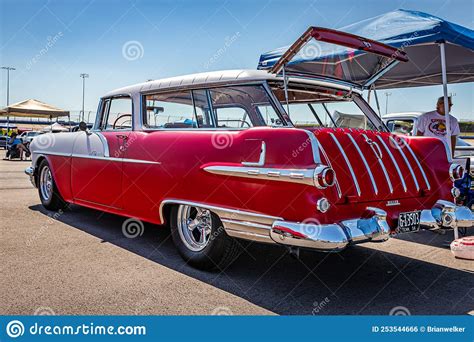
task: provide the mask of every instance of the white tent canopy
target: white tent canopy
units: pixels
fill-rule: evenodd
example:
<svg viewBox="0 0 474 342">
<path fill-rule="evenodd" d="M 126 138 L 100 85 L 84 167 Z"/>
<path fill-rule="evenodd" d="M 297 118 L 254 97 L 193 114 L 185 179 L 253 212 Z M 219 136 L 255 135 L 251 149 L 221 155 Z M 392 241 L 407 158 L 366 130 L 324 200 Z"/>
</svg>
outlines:
<svg viewBox="0 0 474 342">
<path fill-rule="evenodd" d="M 42 131 L 43 132 L 51 132 L 55 133 L 62 132 L 68 132 L 69 130 L 68 128 L 56 122 L 52 124 L 43 128 Z"/>
<path fill-rule="evenodd" d="M 64 110 L 34 99 L 29 99 L 8 106 L 0 111 L 0 116 L 26 117 L 39 118 L 46 118 L 50 119 L 65 116 L 69 116 L 70 112 Z"/>
</svg>

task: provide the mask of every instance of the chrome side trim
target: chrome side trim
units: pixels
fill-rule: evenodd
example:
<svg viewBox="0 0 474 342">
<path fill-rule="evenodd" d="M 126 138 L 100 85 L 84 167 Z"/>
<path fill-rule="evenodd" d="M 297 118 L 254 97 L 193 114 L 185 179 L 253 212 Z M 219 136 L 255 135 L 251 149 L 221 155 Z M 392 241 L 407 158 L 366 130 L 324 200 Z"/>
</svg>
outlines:
<svg viewBox="0 0 474 342">
<path fill-rule="evenodd" d="M 406 147 L 412 156 L 416 163 L 418 167 L 421 172 L 425 182 L 427 186 L 427 189 L 430 190 L 430 184 L 428 180 L 425 172 L 418 159 L 411 148 L 405 140 L 406 139 L 400 138 L 403 142 L 405 147 Z"/>
<path fill-rule="evenodd" d="M 323 147 L 316 138 L 316 140 L 318 144 L 320 150 L 326 160 L 327 164 L 330 168 L 334 170 L 334 169 L 328 156 Z M 339 182 L 338 181 L 336 173 L 335 176 L 335 183 L 339 199 L 340 198 L 342 197 L 342 193 Z"/>
<path fill-rule="evenodd" d="M 50 155 L 66 157 L 89 159 L 102 160 L 114 162 L 139 163 L 146 164 L 161 164 L 161 162 L 142 160 L 137 159 L 119 158 L 100 156 L 87 155 L 77 154 L 70 154 L 66 153 L 54 152 L 35 151 L 32 153 L 40 153 L 46 155 Z"/>
<path fill-rule="evenodd" d="M 266 144 L 263 140 L 261 143 L 261 149 L 258 162 L 247 162 L 243 161 L 241 164 L 245 166 L 263 166 L 265 165 L 266 155 Z"/>
<path fill-rule="evenodd" d="M 417 190 L 418 192 L 420 188 L 416 177 L 414 173 L 414 171 L 406 156 L 403 152 L 401 148 L 393 138 L 393 137 L 390 136 L 389 138 L 390 140 L 394 145 L 396 149 L 397 149 L 404 160 L 406 164 L 409 169 L 411 175 L 414 181 Z"/>
<path fill-rule="evenodd" d="M 307 134 L 310 141 L 311 146 L 313 155 L 313 159 L 315 164 L 320 164 L 321 162 L 319 151 L 320 143 L 319 145 L 318 141 L 313 132 L 306 130 L 302 130 Z"/>
<path fill-rule="evenodd" d="M 235 209 L 226 208 L 217 206 L 209 205 L 205 203 L 176 199 L 164 199 L 160 204 L 159 210 L 159 214 L 161 222 L 164 222 L 163 209 L 165 205 L 170 204 L 179 204 L 188 205 L 192 206 L 205 208 L 213 212 L 218 215 L 221 220 L 225 219 L 242 221 L 253 222 L 257 223 L 261 225 L 266 225 L 270 226 L 276 220 L 284 220 L 280 217 L 277 217 L 268 215 Z"/>
<path fill-rule="evenodd" d="M 393 188 L 389 175 L 383 162 L 381 157 L 378 156 L 373 148 L 372 149 L 372 150 L 376 156 L 378 162 L 383 172 L 390 190 L 390 193 L 393 193 Z M 366 134 L 362 134 L 366 140 L 370 140 Z M 379 149 L 381 148 L 379 147 L 378 147 Z"/>
<path fill-rule="evenodd" d="M 364 164 L 371 180 L 372 186 L 375 194 L 377 195 L 378 193 L 378 188 L 375 181 L 374 177 L 370 168 L 360 148 L 355 140 L 350 133 L 346 133 L 346 134 L 349 138 L 358 152 L 360 156 L 360 157 Z"/>
<path fill-rule="evenodd" d="M 315 169 L 289 169 L 248 167 L 232 166 L 224 166 L 217 165 L 211 166 L 204 167 L 204 171 L 215 174 L 230 176 L 249 178 L 266 180 L 290 182 L 304 184 L 312 186 L 315 186 L 314 177 Z"/>
<path fill-rule="evenodd" d="M 71 157 L 71 154 L 69 153 L 58 152 L 54 152 L 36 151 L 32 151 L 32 154 L 52 155 L 66 157 Z"/>
<path fill-rule="evenodd" d="M 161 164 L 161 162 L 152 161 L 135 159 L 121 158 L 110 157 L 94 156 L 78 154 L 72 154 L 71 157 L 76 158 L 102 160 L 114 162 L 137 163 L 144 164 Z"/>
<path fill-rule="evenodd" d="M 407 192 L 407 187 L 404 178 L 398 165 L 393 155 L 390 150 L 386 144 L 380 136 L 377 136 L 377 137 L 384 147 L 386 151 L 394 165 L 396 169 L 398 175 L 403 186 L 405 192 Z"/>
<path fill-rule="evenodd" d="M 346 154 L 343 149 L 338 140 L 334 135 L 333 133 L 329 133 L 329 134 L 332 138 L 337 146 L 345 161 L 348 166 L 350 172 L 354 182 L 355 187 L 359 196 L 361 195 L 361 191 L 356 176 L 354 172 L 351 164 Z"/>
</svg>

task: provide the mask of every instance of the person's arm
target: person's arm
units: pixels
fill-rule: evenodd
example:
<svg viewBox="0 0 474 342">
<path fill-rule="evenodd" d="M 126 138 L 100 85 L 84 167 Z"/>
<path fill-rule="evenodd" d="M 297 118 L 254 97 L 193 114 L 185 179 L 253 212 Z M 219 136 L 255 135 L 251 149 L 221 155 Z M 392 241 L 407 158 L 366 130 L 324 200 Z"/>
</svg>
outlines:
<svg viewBox="0 0 474 342">
<path fill-rule="evenodd" d="M 424 136 L 425 127 L 424 126 L 424 115 L 421 115 L 415 122 L 415 127 L 414 127 L 416 130 L 416 136 Z"/>
</svg>

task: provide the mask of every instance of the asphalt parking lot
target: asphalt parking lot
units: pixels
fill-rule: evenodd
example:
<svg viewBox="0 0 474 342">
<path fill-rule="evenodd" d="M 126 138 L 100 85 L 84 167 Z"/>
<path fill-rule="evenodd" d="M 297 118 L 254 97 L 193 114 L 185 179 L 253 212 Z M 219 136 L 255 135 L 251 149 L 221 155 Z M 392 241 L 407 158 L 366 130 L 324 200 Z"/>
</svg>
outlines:
<svg viewBox="0 0 474 342">
<path fill-rule="evenodd" d="M 37 193 L 23 172 L 30 162 L 0 161 L 1 227 L 0 244 L 1 271 L 0 314 L 129 314 L 133 315 L 230 314 L 273 314 L 328 315 L 409 313 L 413 315 L 448 314 L 474 314 L 474 261 L 455 259 L 444 243 L 452 237 L 452 231 L 444 235 L 426 231 L 391 239 L 388 243 L 358 246 L 338 254 L 325 254 L 303 251 L 299 261 L 287 254 L 284 248 L 250 243 L 236 262 L 222 273 L 206 273 L 187 266 L 178 255 L 165 228 L 146 224 L 144 234 L 134 239 L 126 238 L 122 233 L 123 218 L 76 206 L 59 215 L 42 209 Z M 474 235 L 472 227 L 467 233 Z"/>
</svg>

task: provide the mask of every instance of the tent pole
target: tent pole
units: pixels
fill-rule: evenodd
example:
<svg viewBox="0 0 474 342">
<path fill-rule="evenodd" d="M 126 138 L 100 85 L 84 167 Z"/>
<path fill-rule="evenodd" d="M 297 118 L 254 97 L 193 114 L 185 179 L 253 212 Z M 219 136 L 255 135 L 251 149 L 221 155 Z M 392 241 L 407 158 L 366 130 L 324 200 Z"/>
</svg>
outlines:
<svg viewBox="0 0 474 342">
<path fill-rule="evenodd" d="M 374 89 L 374 95 L 376 102 L 376 104 L 378 112 L 380 119 L 382 119 L 381 111 L 378 97 L 376 89 L 374 87 L 373 91 Z"/>
<path fill-rule="evenodd" d="M 446 138 L 447 140 L 448 150 L 452 155 L 451 137 L 449 109 L 448 97 L 447 80 L 446 62 L 445 49 L 445 44 L 443 41 L 440 45 L 441 65 L 442 71 L 443 93 L 444 101 L 444 105 L 446 128 Z"/>
<path fill-rule="evenodd" d="M 450 154 L 450 158 L 453 154 L 452 152 L 455 146 L 451 146 L 451 137 L 450 122 L 450 118 L 448 98 L 448 91 L 447 86 L 448 82 L 447 80 L 446 61 L 445 48 L 445 44 L 443 41 L 440 45 L 441 64 L 442 72 L 443 91 L 444 103 L 445 118 L 446 126 L 446 134 L 448 150 Z M 455 240 L 459 238 L 458 228 L 456 226 L 454 229 L 454 238 Z"/>
</svg>

